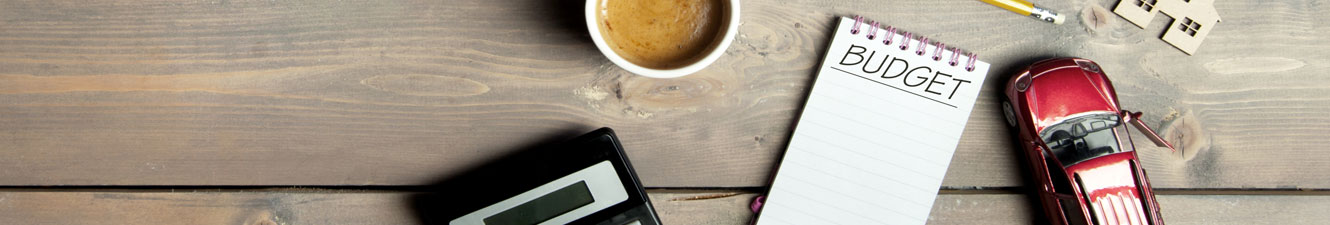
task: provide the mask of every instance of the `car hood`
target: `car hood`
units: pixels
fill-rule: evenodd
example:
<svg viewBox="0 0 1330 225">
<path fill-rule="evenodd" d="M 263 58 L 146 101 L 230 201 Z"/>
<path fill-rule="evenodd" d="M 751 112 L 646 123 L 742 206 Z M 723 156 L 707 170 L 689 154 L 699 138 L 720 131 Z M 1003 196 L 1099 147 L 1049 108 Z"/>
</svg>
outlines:
<svg viewBox="0 0 1330 225">
<path fill-rule="evenodd" d="M 1137 187 L 1136 178 L 1132 163 L 1134 158 L 1133 152 L 1123 152 L 1104 156 L 1079 163 L 1068 168 L 1069 172 L 1073 174 L 1081 189 L 1087 199 L 1090 212 L 1098 223 L 1103 225 L 1124 224 L 1147 224 L 1146 206 L 1141 199 L 1142 194 Z"/>
<path fill-rule="evenodd" d="M 1111 84 L 1101 73 L 1089 73 L 1076 66 L 1064 66 L 1041 71 L 1048 71 L 1040 74 L 1033 74 L 1029 87 L 1025 92 L 1036 128 L 1035 132 L 1040 132 L 1045 128 L 1076 114 L 1094 111 L 1106 111 L 1115 113 L 1119 111 Z"/>
</svg>

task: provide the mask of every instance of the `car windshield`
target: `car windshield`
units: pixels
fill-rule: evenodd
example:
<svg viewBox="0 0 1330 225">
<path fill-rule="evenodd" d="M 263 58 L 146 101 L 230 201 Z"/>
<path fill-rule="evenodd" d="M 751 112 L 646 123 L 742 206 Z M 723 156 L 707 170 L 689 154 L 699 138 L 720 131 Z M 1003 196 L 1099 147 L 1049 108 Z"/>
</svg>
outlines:
<svg viewBox="0 0 1330 225">
<path fill-rule="evenodd" d="M 1119 126 L 1121 121 L 1118 115 L 1110 113 L 1096 113 L 1073 117 L 1048 127 L 1040 133 L 1042 138 L 1051 151 L 1064 166 L 1068 166 L 1104 155 L 1121 152 L 1115 127 Z"/>
</svg>

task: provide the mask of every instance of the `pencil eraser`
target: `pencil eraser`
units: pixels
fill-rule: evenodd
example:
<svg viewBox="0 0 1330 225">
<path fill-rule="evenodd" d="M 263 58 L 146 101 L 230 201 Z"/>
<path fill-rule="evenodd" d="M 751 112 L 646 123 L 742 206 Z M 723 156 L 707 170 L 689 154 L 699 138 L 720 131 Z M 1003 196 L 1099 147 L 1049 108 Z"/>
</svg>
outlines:
<svg viewBox="0 0 1330 225">
<path fill-rule="evenodd" d="M 1062 24 L 1065 20 L 1065 16 L 1061 14 L 1056 14 L 1053 19 L 1053 23 L 1056 24 Z"/>
</svg>

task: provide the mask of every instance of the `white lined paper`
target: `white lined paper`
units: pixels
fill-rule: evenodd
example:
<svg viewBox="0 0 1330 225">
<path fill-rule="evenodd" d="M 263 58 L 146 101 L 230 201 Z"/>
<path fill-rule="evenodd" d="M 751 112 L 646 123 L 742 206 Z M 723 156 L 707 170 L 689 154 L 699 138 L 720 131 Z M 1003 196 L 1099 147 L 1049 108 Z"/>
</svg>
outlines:
<svg viewBox="0 0 1330 225">
<path fill-rule="evenodd" d="M 934 61 L 931 57 L 936 47 L 928 44 L 924 56 L 915 54 L 918 43 L 916 38 L 907 50 L 899 49 L 900 34 L 890 46 L 881 43 L 886 31 L 878 28 L 877 40 L 867 40 L 867 23 L 861 26 L 861 34 L 851 34 L 850 29 L 855 23 L 853 19 L 841 18 L 781 164 L 756 224 L 925 224 L 940 185 L 988 70 L 989 64 L 977 61 L 974 72 L 963 70 L 968 57 L 961 56 L 960 66 L 948 65 L 952 51 L 944 51 L 942 60 Z M 879 62 L 903 63 L 884 65 L 875 73 L 868 73 Z M 902 61 L 881 61 L 885 55 Z M 862 59 L 857 64 L 844 65 L 857 58 Z M 935 80 L 942 83 L 920 83 Z"/>
</svg>

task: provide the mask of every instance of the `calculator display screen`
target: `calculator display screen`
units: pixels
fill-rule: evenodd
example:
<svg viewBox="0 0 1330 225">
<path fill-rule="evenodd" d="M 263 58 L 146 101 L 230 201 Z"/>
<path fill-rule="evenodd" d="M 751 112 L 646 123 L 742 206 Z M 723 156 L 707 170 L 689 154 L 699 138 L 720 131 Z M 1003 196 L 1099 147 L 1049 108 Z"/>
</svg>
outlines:
<svg viewBox="0 0 1330 225">
<path fill-rule="evenodd" d="M 488 225 L 529 225 L 536 224 L 594 202 L 594 199 L 585 181 L 579 181 L 577 182 L 516 206 L 508 209 L 484 219 L 484 223 Z"/>
</svg>

